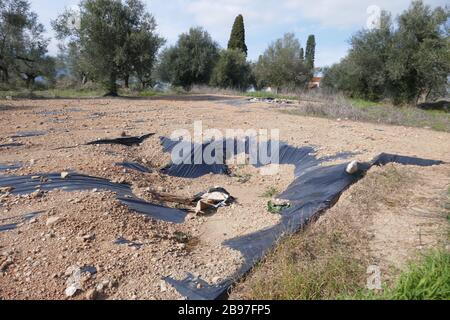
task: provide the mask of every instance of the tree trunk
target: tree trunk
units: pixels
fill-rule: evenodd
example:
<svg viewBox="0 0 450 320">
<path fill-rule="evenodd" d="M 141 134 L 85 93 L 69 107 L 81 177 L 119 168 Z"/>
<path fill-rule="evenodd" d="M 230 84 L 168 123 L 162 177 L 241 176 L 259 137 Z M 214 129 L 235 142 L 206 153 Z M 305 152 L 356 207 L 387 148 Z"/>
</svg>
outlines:
<svg viewBox="0 0 450 320">
<path fill-rule="evenodd" d="M 108 93 L 104 95 L 106 96 L 117 97 L 118 95 L 118 89 L 116 81 L 117 80 L 117 76 L 115 72 L 111 72 L 109 80 L 107 84 L 107 87 Z"/>
<path fill-rule="evenodd" d="M 35 81 L 35 77 L 30 75 L 27 75 L 27 77 L 25 81 L 26 82 L 26 86 L 29 90 L 32 86 L 33 84 L 34 86 Z"/>
<path fill-rule="evenodd" d="M 82 77 L 81 83 L 82 81 L 82 85 L 85 85 L 87 82 L 87 77 L 88 76 L 84 75 Z"/>
<path fill-rule="evenodd" d="M 126 75 L 124 78 L 124 85 L 127 90 L 129 87 L 129 75 Z"/>
<path fill-rule="evenodd" d="M 7 68 L 2 67 L 1 69 L 0 67 L 0 69 L 2 72 L 2 82 L 8 83 L 9 81 L 9 73 Z"/>
<path fill-rule="evenodd" d="M 422 89 L 416 100 L 416 106 L 425 103 L 427 101 L 429 96 L 431 92 L 431 89 Z"/>
</svg>

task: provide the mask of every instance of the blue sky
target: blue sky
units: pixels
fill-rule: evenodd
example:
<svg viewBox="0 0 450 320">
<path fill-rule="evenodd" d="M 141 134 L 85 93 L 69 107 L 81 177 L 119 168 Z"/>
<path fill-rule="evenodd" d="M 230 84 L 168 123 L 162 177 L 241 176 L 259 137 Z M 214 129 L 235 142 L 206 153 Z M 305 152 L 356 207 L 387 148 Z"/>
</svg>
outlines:
<svg viewBox="0 0 450 320">
<path fill-rule="evenodd" d="M 317 43 L 316 65 L 321 66 L 329 65 L 340 60 L 346 53 L 348 49 L 348 40 L 352 34 L 366 26 L 369 17 L 368 8 L 373 5 L 397 15 L 409 6 L 411 0 L 270 0 L 145 0 L 148 9 L 155 17 L 158 24 L 158 32 L 172 44 L 176 41 L 179 34 L 186 31 L 192 26 L 201 26 L 208 30 L 214 39 L 219 42 L 222 47 L 226 46 L 235 16 L 242 13 L 245 20 L 250 59 L 255 60 L 262 53 L 269 43 L 280 37 L 287 32 L 294 32 L 304 47 L 308 34 L 315 34 Z M 49 21 L 53 19 L 67 7 L 78 4 L 80 0 L 30 0 L 33 9 L 39 16 L 41 22 L 46 26 L 49 37 L 54 37 Z M 433 6 L 445 6 L 447 0 L 428 0 L 424 2 Z M 54 55 L 57 51 L 57 41 L 53 39 L 50 48 L 50 53 Z"/>
</svg>

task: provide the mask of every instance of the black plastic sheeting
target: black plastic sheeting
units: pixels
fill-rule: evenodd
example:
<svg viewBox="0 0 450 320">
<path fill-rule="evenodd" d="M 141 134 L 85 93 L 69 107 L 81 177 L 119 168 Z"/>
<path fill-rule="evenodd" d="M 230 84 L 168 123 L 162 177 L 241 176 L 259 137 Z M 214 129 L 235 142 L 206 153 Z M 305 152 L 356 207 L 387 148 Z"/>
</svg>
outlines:
<svg viewBox="0 0 450 320">
<path fill-rule="evenodd" d="M 24 146 L 24 144 L 20 143 L 10 143 L 6 144 L 0 144 L 0 148 L 4 148 L 19 147 Z"/>
<path fill-rule="evenodd" d="M 161 173 L 175 177 L 188 178 L 195 179 L 210 174 L 228 174 L 229 172 L 228 166 L 225 163 L 225 156 L 212 154 L 216 159 L 215 164 L 208 164 L 204 163 L 200 164 L 195 164 L 195 158 L 197 154 L 203 155 L 205 149 L 209 147 L 212 142 L 208 142 L 202 145 L 192 143 L 187 143 L 183 141 L 177 141 L 162 137 L 161 139 L 161 143 L 163 147 L 163 151 L 168 153 L 173 151 L 176 146 L 186 146 L 190 150 L 188 154 L 180 156 L 184 157 L 182 163 L 178 164 L 171 164 L 161 170 Z"/>
<path fill-rule="evenodd" d="M 19 132 L 12 136 L 9 137 L 12 138 L 22 138 L 31 137 L 42 136 L 48 133 L 44 131 L 25 131 L 23 132 Z"/>
<path fill-rule="evenodd" d="M 12 170 L 19 169 L 23 166 L 21 165 L 23 164 L 17 163 L 13 164 L 0 164 L 0 171 Z"/>
<path fill-rule="evenodd" d="M 186 218 L 186 212 L 178 209 L 166 207 L 149 203 L 143 200 L 136 198 L 126 198 L 118 197 L 118 200 L 122 203 L 126 205 L 130 208 L 140 213 L 142 213 L 152 217 L 153 219 L 180 224 L 184 222 Z"/>
<path fill-rule="evenodd" d="M 94 141 L 87 143 L 87 145 L 107 145 L 114 144 L 128 146 L 130 147 L 142 144 L 143 142 L 154 135 L 153 132 L 152 134 L 148 134 L 138 137 L 124 137 L 113 139 L 106 139 Z"/>
<path fill-rule="evenodd" d="M 121 163 L 116 163 L 116 166 L 119 166 L 136 171 L 143 173 L 151 173 L 152 171 L 151 169 L 138 163 L 134 162 L 123 162 Z"/>
<path fill-rule="evenodd" d="M 186 216 L 186 212 L 178 209 L 164 207 L 159 205 L 152 204 L 136 197 L 133 193 L 129 185 L 114 183 L 102 178 L 93 177 L 79 174 L 71 173 L 68 178 L 62 179 L 60 174 L 54 173 L 54 174 L 19 176 L 0 176 L 0 187 L 10 187 L 14 188 L 11 193 L 17 195 L 23 195 L 30 194 L 39 189 L 44 191 L 48 191 L 57 189 L 61 189 L 65 191 L 78 191 L 98 189 L 99 190 L 107 190 L 116 193 L 119 201 L 133 210 L 137 212 L 158 220 L 175 223 L 180 223 L 184 222 Z M 46 179 L 32 179 L 37 176 L 41 177 Z"/>
<path fill-rule="evenodd" d="M 298 168 L 303 166 L 304 171 L 296 170 L 296 179 L 279 198 L 291 201 L 291 207 L 282 212 L 280 223 L 272 227 L 241 237 L 225 241 L 223 244 L 228 247 L 241 252 L 245 260 L 244 264 L 228 279 L 216 285 L 211 285 L 201 279 L 188 274 L 184 280 L 177 280 L 167 276 L 164 280 L 171 285 L 181 294 L 191 300 L 214 300 L 226 297 L 229 289 L 235 281 L 250 271 L 253 267 L 275 244 L 282 237 L 297 232 L 315 216 L 334 205 L 345 190 L 353 184 L 360 180 L 372 166 L 382 166 L 392 162 L 405 165 L 430 166 L 442 164 L 444 162 L 387 154 L 381 154 L 369 163 L 360 164 L 359 172 L 353 175 L 346 173 L 347 163 L 329 166 L 311 166 L 307 163 L 304 167 L 301 158 Z M 305 155 L 306 162 L 311 160 Z M 297 158 L 292 155 L 292 159 Z"/>
<path fill-rule="evenodd" d="M 143 245 L 144 244 L 137 243 L 126 239 L 121 237 L 114 241 L 114 244 L 119 245 L 126 245 L 130 247 L 134 247 L 138 249 L 142 247 Z"/>
<path fill-rule="evenodd" d="M 203 144 L 190 143 L 182 141 L 172 140 L 168 138 L 162 137 L 161 142 L 163 147 L 163 151 L 169 153 L 173 151 L 176 146 L 181 148 L 186 145 L 186 149 L 191 151 L 186 155 L 182 155 L 184 159 L 181 164 L 171 164 L 161 170 L 162 173 L 170 176 L 194 179 L 210 174 L 229 174 L 229 167 L 224 163 L 231 158 L 241 153 L 250 154 L 250 143 L 249 138 L 242 139 L 242 142 L 235 139 L 230 142 L 230 140 L 210 141 Z M 276 164 L 289 165 L 295 165 L 297 174 L 309 167 L 316 166 L 324 162 L 340 159 L 346 159 L 356 154 L 349 152 L 345 153 L 339 153 L 331 157 L 317 158 L 315 149 L 311 146 L 299 147 L 294 147 L 280 141 L 279 146 L 279 162 Z M 213 164 L 206 164 L 203 160 L 201 164 L 195 164 L 195 157 L 202 156 L 204 152 L 212 150 L 211 154 L 217 161 Z M 255 166 L 260 168 L 268 164 L 262 164 L 258 156 Z M 271 150 L 272 141 L 267 141 L 265 145 L 267 150 Z M 218 144 L 220 150 L 219 154 L 215 154 L 215 148 Z M 227 146 L 232 146 L 232 150 L 227 150 Z"/>
</svg>

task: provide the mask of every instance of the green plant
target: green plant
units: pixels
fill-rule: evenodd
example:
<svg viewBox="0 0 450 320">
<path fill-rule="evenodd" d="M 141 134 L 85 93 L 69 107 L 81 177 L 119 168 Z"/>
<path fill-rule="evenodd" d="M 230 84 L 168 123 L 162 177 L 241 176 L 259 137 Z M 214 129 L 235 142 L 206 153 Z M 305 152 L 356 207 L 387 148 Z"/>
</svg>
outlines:
<svg viewBox="0 0 450 320">
<path fill-rule="evenodd" d="M 179 243 L 188 243 L 191 237 L 189 234 L 179 231 L 175 231 L 174 234 L 175 240 Z"/>
<path fill-rule="evenodd" d="M 292 206 L 289 204 L 276 204 L 272 201 L 269 201 L 267 205 L 268 207 L 268 211 L 273 214 L 279 214 L 284 210 L 289 208 Z"/>
<path fill-rule="evenodd" d="M 352 296 L 344 296 L 343 299 L 374 300 L 450 300 L 450 253 L 446 250 L 434 250 L 422 255 L 421 259 L 409 263 L 407 269 L 401 273 L 398 280 L 392 288 L 386 288 L 380 293 L 363 290 Z"/>
<path fill-rule="evenodd" d="M 262 195 L 262 197 L 267 198 L 272 198 L 278 194 L 279 192 L 275 187 L 271 187 L 267 189 Z"/>
<path fill-rule="evenodd" d="M 228 49 L 230 50 L 234 50 L 236 49 L 242 51 L 247 57 L 247 53 L 248 51 L 247 46 L 245 42 L 245 32 L 244 19 L 242 15 L 238 15 L 235 20 L 232 30 L 229 42 L 228 43 Z"/>
</svg>

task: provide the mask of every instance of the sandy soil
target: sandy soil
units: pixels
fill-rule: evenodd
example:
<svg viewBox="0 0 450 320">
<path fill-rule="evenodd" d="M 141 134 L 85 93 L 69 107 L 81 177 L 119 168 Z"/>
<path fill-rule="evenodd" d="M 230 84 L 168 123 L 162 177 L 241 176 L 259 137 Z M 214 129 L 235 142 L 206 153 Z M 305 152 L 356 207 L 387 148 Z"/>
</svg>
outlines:
<svg viewBox="0 0 450 320">
<path fill-rule="evenodd" d="M 188 197 L 215 186 L 222 186 L 238 199 L 237 203 L 219 210 L 216 214 L 203 217 L 191 216 L 184 224 L 178 225 L 152 220 L 132 212 L 115 200 L 112 193 L 91 191 L 71 193 L 56 190 L 39 197 L 1 196 L 0 223 L 21 222 L 18 216 L 39 211 L 35 218 L 22 222 L 17 229 L 0 233 L 0 297 L 4 299 L 66 299 L 65 290 L 75 265 L 83 269 L 95 266 L 95 272 L 82 272 L 82 288 L 74 299 L 178 299 L 182 298 L 175 290 L 161 281 L 163 275 L 182 279 L 186 272 L 193 272 L 211 283 L 215 283 L 232 274 L 241 262 L 240 254 L 221 245 L 224 240 L 249 233 L 277 223 L 279 217 L 267 213 L 267 199 L 261 195 L 272 186 L 281 192 L 293 181 L 293 166 L 282 166 L 280 174 L 273 176 L 261 176 L 258 170 L 250 166 L 231 166 L 234 177 L 211 175 L 196 179 L 173 178 L 158 173 L 142 174 L 115 166 L 117 162 L 136 161 L 158 170 L 170 162 L 170 156 L 162 151 L 159 141 L 159 136 L 170 136 L 173 131 L 181 129 L 193 130 L 193 122 L 202 120 L 204 129 L 280 129 L 281 139 L 295 146 L 315 145 L 320 156 L 334 155 L 339 152 L 350 151 L 358 153 L 355 159 L 366 161 L 383 152 L 422 157 L 450 162 L 450 134 L 423 129 L 400 127 L 303 117 L 279 113 L 278 107 L 261 103 L 235 103 L 235 98 L 212 96 L 192 96 L 183 98 L 163 97 L 151 99 L 40 100 L 0 101 L 0 144 L 23 143 L 22 147 L 0 148 L 0 164 L 21 162 L 23 167 L 6 173 L 18 175 L 70 171 L 131 183 L 136 196 L 152 201 L 150 190 Z M 132 136 L 157 133 L 139 147 L 110 146 L 83 146 L 87 142 L 99 139 L 120 137 L 123 132 Z M 429 178 L 442 182 L 449 177 L 450 165 L 444 165 Z M 25 138 L 10 138 L 21 131 L 44 131 L 45 135 Z M 419 193 L 432 202 L 436 189 L 424 187 Z M 188 233 L 192 238 L 188 244 L 178 243 L 176 232 Z M 113 244 L 122 237 L 140 246 Z M 379 217 L 380 224 L 390 216 L 387 212 Z M 384 238 L 373 249 L 378 251 Z M 428 208 L 417 208 L 419 214 Z M 418 176 L 424 169 L 415 170 Z"/>
</svg>

